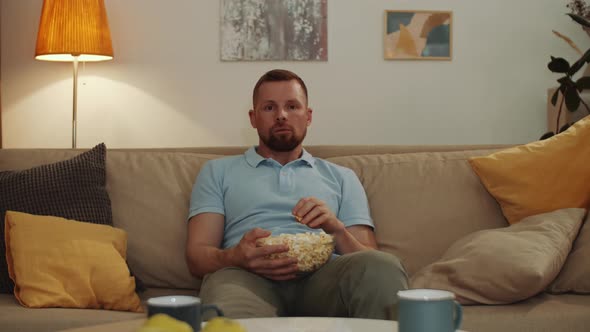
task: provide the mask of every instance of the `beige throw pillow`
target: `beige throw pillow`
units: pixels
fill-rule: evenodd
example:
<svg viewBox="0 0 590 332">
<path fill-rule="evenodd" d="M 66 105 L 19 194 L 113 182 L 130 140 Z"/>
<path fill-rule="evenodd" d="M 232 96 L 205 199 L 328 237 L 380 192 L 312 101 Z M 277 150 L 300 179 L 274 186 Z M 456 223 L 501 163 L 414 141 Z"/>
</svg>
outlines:
<svg viewBox="0 0 590 332">
<path fill-rule="evenodd" d="M 455 293 L 460 303 L 467 304 L 508 304 L 526 299 L 544 290 L 558 274 L 566 259 L 579 229 L 586 209 L 576 208 L 558 210 L 525 218 L 519 223 L 504 228 L 479 231 L 469 235 L 453 244 L 444 254 L 440 260 L 426 267 L 413 276 L 410 282 L 411 288 L 431 288 L 448 290 Z"/>
<path fill-rule="evenodd" d="M 574 243 L 571 251 L 561 271 L 556 279 L 550 286 L 548 292 L 556 294 L 570 292 L 582 294 L 590 294 L 590 213 L 589 213 Z"/>
</svg>

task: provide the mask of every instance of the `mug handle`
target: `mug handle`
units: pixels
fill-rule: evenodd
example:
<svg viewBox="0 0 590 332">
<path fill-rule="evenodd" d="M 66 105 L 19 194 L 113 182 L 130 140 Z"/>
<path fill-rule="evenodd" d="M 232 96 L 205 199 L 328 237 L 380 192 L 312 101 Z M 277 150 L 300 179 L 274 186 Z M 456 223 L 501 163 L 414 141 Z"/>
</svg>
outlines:
<svg viewBox="0 0 590 332">
<path fill-rule="evenodd" d="M 224 315 L 223 311 L 220 309 L 215 305 L 202 305 L 201 308 L 201 314 L 202 314 L 209 310 L 215 310 L 218 316 L 223 317 Z"/>
<path fill-rule="evenodd" d="M 460 327 L 462 320 L 462 314 L 463 316 L 462 310 L 462 306 L 456 301 L 454 301 L 455 307 L 455 314 L 454 325 L 455 330 L 458 330 Z"/>
</svg>

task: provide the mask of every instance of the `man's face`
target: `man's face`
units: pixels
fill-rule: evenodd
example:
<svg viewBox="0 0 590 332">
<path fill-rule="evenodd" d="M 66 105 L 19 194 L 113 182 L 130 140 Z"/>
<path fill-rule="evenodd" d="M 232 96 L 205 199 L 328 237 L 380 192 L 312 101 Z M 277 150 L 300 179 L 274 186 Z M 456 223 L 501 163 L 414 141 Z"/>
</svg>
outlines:
<svg viewBox="0 0 590 332">
<path fill-rule="evenodd" d="M 311 123 L 312 115 L 312 110 L 307 107 L 307 102 L 304 91 L 300 85 L 295 79 L 290 81 L 268 82 L 263 83 L 259 88 L 254 109 L 249 112 L 250 120 L 252 127 L 257 129 L 262 144 L 264 144 L 273 151 L 282 152 L 291 151 L 301 144 L 306 135 L 307 128 Z"/>
</svg>

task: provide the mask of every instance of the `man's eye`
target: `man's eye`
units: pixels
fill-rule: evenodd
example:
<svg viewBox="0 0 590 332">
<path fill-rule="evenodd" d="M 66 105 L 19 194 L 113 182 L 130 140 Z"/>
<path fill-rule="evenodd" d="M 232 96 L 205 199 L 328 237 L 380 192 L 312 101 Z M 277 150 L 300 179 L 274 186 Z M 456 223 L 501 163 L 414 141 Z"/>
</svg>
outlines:
<svg viewBox="0 0 590 332">
<path fill-rule="evenodd" d="M 267 105 L 263 107 L 263 110 L 266 111 L 272 111 L 274 109 L 273 105 Z"/>
<path fill-rule="evenodd" d="M 295 105 L 289 105 L 287 108 L 292 111 L 295 110 L 297 110 L 297 106 Z"/>
</svg>

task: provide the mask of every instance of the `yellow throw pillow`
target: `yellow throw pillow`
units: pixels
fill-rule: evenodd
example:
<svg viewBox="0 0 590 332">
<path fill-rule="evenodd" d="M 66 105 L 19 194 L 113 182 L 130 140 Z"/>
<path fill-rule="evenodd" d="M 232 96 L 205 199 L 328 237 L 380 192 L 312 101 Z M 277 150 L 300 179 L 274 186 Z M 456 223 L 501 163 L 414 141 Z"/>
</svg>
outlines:
<svg viewBox="0 0 590 332">
<path fill-rule="evenodd" d="M 23 306 L 36 308 L 55 307 L 104 309 L 139 312 L 143 311 L 140 300 L 135 291 L 135 279 L 131 277 L 125 261 L 127 236 L 124 231 L 110 226 L 79 222 L 51 216 L 38 216 L 19 212 L 7 211 L 5 219 L 6 254 L 10 278 L 15 282 L 14 295 Z"/>
<path fill-rule="evenodd" d="M 471 158 L 469 162 L 490 194 L 497 200 L 501 207 L 504 215 L 511 225 L 529 216 L 564 208 L 588 208 L 590 204 L 590 116 L 587 116 L 565 131 L 549 139 L 511 148 L 494 153 L 488 156 Z"/>
</svg>

